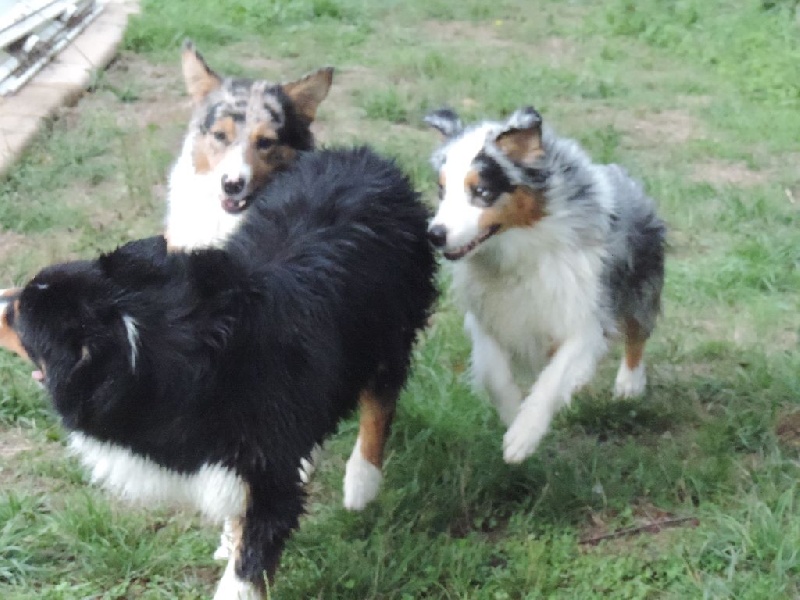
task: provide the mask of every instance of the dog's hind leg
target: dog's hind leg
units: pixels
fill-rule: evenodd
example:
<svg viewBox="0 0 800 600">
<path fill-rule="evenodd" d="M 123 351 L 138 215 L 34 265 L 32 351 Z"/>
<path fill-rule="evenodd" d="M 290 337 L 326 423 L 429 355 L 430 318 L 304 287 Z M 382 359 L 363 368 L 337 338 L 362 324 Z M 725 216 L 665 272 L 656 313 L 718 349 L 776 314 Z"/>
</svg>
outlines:
<svg viewBox="0 0 800 600">
<path fill-rule="evenodd" d="M 629 398 L 641 395 L 644 391 L 646 384 L 646 376 L 643 355 L 644 349 L 648 336 L 636 320 L 628 317 L 623 324 L 623 329 L 625 337 L 625 349 L 615 381 L 614 396 L 622 398 Z"/>
<path fill-rule="evenodd" d="M 245 516 L 231 521 L 231 553 L 226 568 L 212 600 L 266 600 L 268 596 L 267 588 L 273 581 L 286 540 L 299 523 L 299 518 L 303 510 L 304 493 L 296 472 L 279 484 L 280 479 L 273 479 L 268 488 L 263 482 L 269 479 L 266 473 L 253 474 L 251 478 L 259 483 L 249 485 L 248 504 Z"/>
<path fill-rule="evenodd" d="M 236 539 L 237 523 L 230 519 L 225 519 L 223 526 L 223 530 L 220 536 L 219 544 L 213 555 L 214 560 L 229 560 L 233 554 L 234 543 Z M 317 463 L 322 453 L 322 447 L 316 444 L 312 449 L 311 453 L 308 459 L 302 458 L 300 464 L 298 471 L 300 480 L 303 484 L 307 484 L 313 475 Z"/>
<path fill-rule="evenodd" d="M 524 395 L 514 381 L 511 366 L 511 362 L 506 351 L 501 348 L 495 339 L 484 330 L 472 313 L 467 313 L 464 322 L 465 330 L 470 334 L 472 341 L 471 366 L 474 387 L 485 390 L 491 398 L 500 418 L 506 426 L 510 425 L 516 416 Z"/>
<path fill-rule="evenodd" d="M 236 570 L 237 557 L 241 554 L 242 548 L 244 518 L 226 520 L 223 536 L 227 536 L 225 543 L 228 563 L 212 600 L 261 600 L 266 597 L 266 591 L 263 582 L 253 583 L 239 577 Z"/>
<path fill-rule="evenodd" d="M 550 361 L 544 368 L 521 407 L 517 416 L 504 436 L 504 458 L 507 463 L 519 463 L 532 454 L 548 430 L 551 422 L 558 410 L 569 403 L 572 393 L 587 383 L 594 374 L 597 363 L 608 347 L 602 329 L 598 326 L 587 329 L 564 341 L 558 348 Z"/>
<path fill-rule="evenodd" d="M 349 510 L 361 510 L 377 496 L 382 479 L 382 469 L 385 443 L 389 435 L 395 410 L 395 406 L 399 390 L 379 395 L 371 389 L 365 389 L 360 396 L 360 425 L 358 438 L 346 466 L 344 482 L 344 506 Z"/>
</svg>

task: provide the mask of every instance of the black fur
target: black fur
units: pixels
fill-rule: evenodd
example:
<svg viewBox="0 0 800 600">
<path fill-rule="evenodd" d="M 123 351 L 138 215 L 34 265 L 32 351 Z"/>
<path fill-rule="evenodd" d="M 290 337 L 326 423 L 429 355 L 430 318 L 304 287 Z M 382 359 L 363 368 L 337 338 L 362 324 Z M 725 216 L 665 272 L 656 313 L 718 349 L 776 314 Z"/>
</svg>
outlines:
<svg viewBox="0 0 800 600">
<path fill-rule="evenodd" d="M 511 182 L 501 165 L 491 156 L 482 150 L 476 156 L 473 162 L 474 167 L 480 178 L 480 184 L 488 193 L 487 197 L 481 203 L 482 206 L 491 206 L 504 194 L 512 192 L 515 186 Z"/>
<path fill-rule="evenodd" d="M 356 405 L 360 390 L 371 389 L 380 395 L 398 392 L 406 379 L 413 340 L 424 325 L 435 297 L 433 252 L 426 239 L 427 212 L 399 168 L 365 148 L 308 153 L 261 191 L 239 230 L 224 248 L 169 254 L 163 237 L 134 241 L 96 260 L 61 264 L 44 269 L 21 292 L 15 327 L 30 357 L 46 370 L 46 386 L 66 428 L 125 447 L 172 470 L 190 474 L 209 462 L 235 469 L 250 487 L 237 575 L 256 584 L 274 570 L 284 543 L 302 513 L 303 497 L 297 465 Z M 123 315 L 136 319 L 139 350 L 133 367 Z"/>
</svg>

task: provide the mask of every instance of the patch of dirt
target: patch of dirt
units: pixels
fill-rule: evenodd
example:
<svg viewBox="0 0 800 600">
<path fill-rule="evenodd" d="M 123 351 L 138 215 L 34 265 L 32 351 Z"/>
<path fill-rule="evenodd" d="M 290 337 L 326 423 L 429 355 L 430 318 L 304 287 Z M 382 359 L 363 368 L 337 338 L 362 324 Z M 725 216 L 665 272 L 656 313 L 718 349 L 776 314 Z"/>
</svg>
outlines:
<svg viewBox="0 0 800 600">
<path fill-rule="evenodd" d="M 675 109 L 656 112 L 634 109 L 626 111 L 603 105 L 590 105 L 566 100 L 552 110 L 554 123 L 558 123 L 558 129 L 566 135 L 580 137 L 582 131 L 586 126 L 594 128 L 612 127 L 621 133 L 626 146 L 651 150 L 663 146 L 674 146 L 684 144 L 692 140 L 705 139 L 707 135 L 700 121 L 685 110 Z"/>
<path fill-rule="evenodd" d="M 282 82 L 291 81 L 302 77 L 305 73 L 300 71 L 294 72 L 297 69 L 290 69 L 288 61 L 283 59 L 269 58 L 262 55 L 255 56 L 243 56 L 237 61 L 252 77 L 263 78 L 273 81 L 278 81 Z M 320 63 L 320 67 L 323 65 L 324 61 Z"/>
<path fill-rule="evenodd" d="M 25 247 L 27 240 L 27 236 L 10 231 L 0 231 L 0 263 L 5 263 L 7 259 L 17 253 Z"/>
<path fill-rule="evenodd" d="M 565 65 L 569 63 L 574 63 L 578 56 L 578 49 L 575 43 L 567 39 L 560 37 L 555 36 L 546 38 L 535 44 L 530 48 L 530 54 L 536 61 L 545 62 L 550 66 L 556 67 Z"/>
<path fill-rule="evenodd" d="M 800 411 L 780 416 L 776 425 L 775 431 L 778 438 L 784 445 L 794 449 L 800 449 Z"/>
<path fill-rule="evenodd" d="M 0 430 L 0 488 L 8 489 L 11 485 L 20 479 L 20 474 L 15 465 L 14 458 L 23 453 L 32 450 L 35 446 L 34 442 L 27 437 L 18 430 Z"/>
<path fill-rule="evenodd" d="M 691 179 L 696 182 L 707 183 L 716 186 L 729 186 L 748 187 L 766 183 L 769 179 L 769 173 L 751 170 L 744 162 L 731 162 L 712 159 L 693 165 Z"/>
<path fill-rule="evenodd" d="M 18 454 L 34 448 L 34 443 L 20 432 L 15 430 L 0 431 L 0 461 L 4 462 L 12 458 Z"/>
<path fill-rule="evenodd" d="M 448 21 L 430 20 L 422 23 L 420 27 L 430 38 L 446 43 L 451 43 L 461 41 L 467 41 L 471 44 L 478 47 L 511 47 L 515 45 L 515 41 L 504 38 L 502 34 L 502 23 L 491 25 L 481 24 L 468 21 Z"/>
<path fill-rule="evenodd" d="M 699 121 L 687 112 L 680 110 L 667 110 L 661 112 L 645 114 L 636 116 L 614 113 L 619 126 L 636 141 L 641 142 L 648 146 L 657 146 L 663 144 L 679 145 L 693 140 L 704 139 L 706 135 Z"/>
<path fill-rule="evenodd" d="M 684 517 L 658 507 L 644 499 L 636 499 L 631 506 L 631 521 L 624 526 L 619 526 L 618 519 L 619 513 L 613 510 L 599 511 L 589 511 L 587 518 L 587 523 L 582 529 L 579 542 L 584 549 L 593 548 L 600 544 L 606 545 L 613 544 L 621 548 L 632 543 L 641 544 L 642 537 L 646 538 L 646 543 L 666 544 L 669 540 L 669 533 L 676 529 L 688 527 L 695 527 L 699 524 L 698 520 L 692 517 Z"/>
</svg>

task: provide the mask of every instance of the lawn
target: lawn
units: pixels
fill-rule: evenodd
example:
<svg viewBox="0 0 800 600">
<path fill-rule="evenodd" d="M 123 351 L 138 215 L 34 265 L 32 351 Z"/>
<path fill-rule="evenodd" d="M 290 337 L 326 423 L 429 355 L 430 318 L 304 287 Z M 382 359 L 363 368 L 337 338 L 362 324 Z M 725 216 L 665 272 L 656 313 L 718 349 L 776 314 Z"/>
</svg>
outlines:
<svg viewBox="0 0 800 600">
<path fill-rule="evenodd" d="M 800 14 L 797 0 L 568 0 L 385 0 L 169 0 L 146 0 L 130 25 L 121 54 L 75 107 L 62 110 L 0 186 L 0 288 L 20 283 L 51 261 L 97 254 L 129 239 L 161 231 L 168 166 L 178 152 L 189 110 L 179 70 L 179 44 L 188 35 L 221 72 L 289 80 L 326 63 L 337 66 L 332 92 L 320 109 L 317 131 L 323 144 L 370 143 L 398 159 L 431 202 L 436 183 L 426 161 L 438 138 L 421 123 L 426 111 L 449 104 L 468 118 L 495 117 L 532 103 L 560 133 L 578 138 L 598 160 L 620 162 L 645 183 L 671 229 L 663 314 L 648 351 L 649 387 L 643 400 L 611 400 L 615 359 L 609 358 L 592 384 L 564 411 L 536 454 L 519 467 L 502 463 L 502 425 L 484 399 L 470 390 L 466 370 L 469 347 L 448 294 L 446 269 L 438 311 L 420 343 L 390 443 L 384 486 L 377 502 L 359 515 L 341 508 L 341 477 L 358 425 L 349 420 L 325 449 L 302 526 L 287 547 L 273 597 L 284 599 L 734 598 L 759 600 L 800 597 L 800 351 Z M 125 507 L 87 484 L 84 472 L 65 454 L 63 433 L 24 363 L 5 354 L 0 357 L 0 599 L 188 599 L 208 597 L 223 566 L 210 560 L 219 531 L 191 514 Z"/>
</svg>

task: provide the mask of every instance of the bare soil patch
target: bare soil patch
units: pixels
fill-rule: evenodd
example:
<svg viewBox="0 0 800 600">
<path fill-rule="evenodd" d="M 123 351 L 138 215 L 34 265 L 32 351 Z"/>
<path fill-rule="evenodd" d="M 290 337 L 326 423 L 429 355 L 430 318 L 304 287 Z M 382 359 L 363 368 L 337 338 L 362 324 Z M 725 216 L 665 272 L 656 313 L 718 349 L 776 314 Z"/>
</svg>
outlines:
<svg viewBox="0 0 800 600">
<path fill-rule="evenodd" d="M 27 237 L 18 233 L 10 231 L 0 231 L 0 263 L 5 263 L 7 259 L 12 257 L 26 246 Z"/>
<path fill-rule="evenodd" d="M 446 43 L 454 43 L 467 41 L 477 47 L 513 47 L 518 43 L 503 36 L 502 23 L 497 25 L 489 25 L 465 21 L 447 21 L 431 20 L 422 23 L 421 28 L 428 36 Z"/>
<path fill-rule="evenodd" d="M 706 138 L 706 134 L 700 122 L 687 112 L 678 109 L 638 115 L 629 115 L 624 113 L 614 112 L 616 121 L 623 130 L 631 137 L 635 144 L 643 144 L 647 146 L 657 146 L 663 144 L 678 145 L 694 140 Z"/>
<path fill-rule="evenodd" d="M 0 461 L 6 461 L 12 458 L 18 454 L 29 450 L 35 447 L 34 443 L 18 430 L 0 430 Z"/>
<path fill-rule="evenodd" d="M 769 179 L 769 173 L 761 171 L 756 171 L 750 168 L 743 162 L 730 162 L 712 159 L 693 165 L 691 177 L 693 181 L 707 183 L 716 186 L 726 186 L 749 187 L 766 183 Z"/>
<path fill-rule="evenodd" d="M 579 53 L 578 48 L 574 42 L 565 38 L 555 36 L 546 38 L 531 46 L 531 57 L 538 62 L 545 62 L 548 66 L 555 67 L 563 66 L 574 63 L 579 57 Z"/>
<path fill-rule="evenodd" d="M 781 442 L 787 446 L 796 449 L 800 449 L 800 412 L 793 412 L 795 413 L 785 414 L 779 418 L 775 428 L 776 434 Z"/>
<path fill-rule="evenodd" d="M 610 545 L 614 548 L 628 552 L 632 543 L 640 547 L 642 543 L 653 544 L 657 548 L 669 543 L 671 537 L 670 533 L 680 528 L 695 527 L 700 523 L 695 517 L 683 516 L 660 508 L 645 499 L 637 499 L 631 506 L 632 522 L 621 528 L 612 523 L 618 516 L 618 512 L 611 510 L 589 512 L 586 524 L 578 541 L 584 551 L 602 544 L 604 548 Z"/>
</svg>

